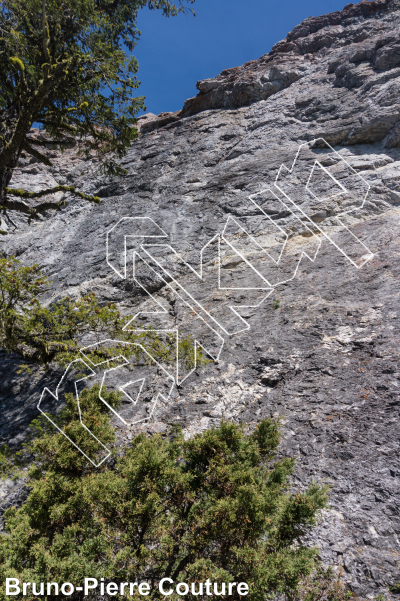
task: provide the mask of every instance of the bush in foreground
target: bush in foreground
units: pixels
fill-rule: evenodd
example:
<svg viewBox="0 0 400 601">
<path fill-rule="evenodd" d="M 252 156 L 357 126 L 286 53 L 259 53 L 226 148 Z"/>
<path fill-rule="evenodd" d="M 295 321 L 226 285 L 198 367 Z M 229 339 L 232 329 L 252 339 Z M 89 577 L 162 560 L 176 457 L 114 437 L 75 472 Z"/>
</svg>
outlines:
<svg viewBox="0 0 400 601">
<path fill-rule="evenodd" d="M 318 511 L 327 504 L 326 489 L 314 483 L 305 493 L 288 493 L 288 479 L 294 469 L 294 459 L 275 459 L 279 436 L 278 424 L 269 420 L 263 420 L 252 434 L 246 435 L 242 427 L 227 422 L 186 441 L 179 429 L 174 429 L 166 439 L 158 435 L 148 438 L 140 434 L 124 452 L 115 448 L 113 461 L 96 469 L 58 432 L 44 418 L 35 423 L 38 434 L 29 447 L 34 459 L 30 472 L 31 493 L 20 509 L 11 508 L 5 513 L 6 533 L 0 536 L 0 599 L 6 599 L 4 585 L 6 578 L 16 578 L 24 582 L 70 582 L 82 586 L 84 577 L 101 578 L 115 582 L 149 582 L 152 587 L 149 599 L 163 598 L 158 589 L 159 579 L 169 577 L 176 582 L 246 582 L 249 586 L 248 600 L 257 601 L 278 593 L 290 594 L 315 569 L 317 550 L 304 547 L 302 538 L 315 524 Z M 105 408 L 98 400 L 98 386 L 81 394 L 82 416 L 98 439 L 109 444 L 114 437 Z M 58 418 L 60 426 L 90 455 L 99 451 L 93 438 L 85 438 L 73 396 L 67 394 L 67 405 Z M 115 407 L 120 401 L 115 393 L 110 393 L 106 402 Z M 174 601 L 180 597 L 174 593 L 168 598 Z M 235 593 L 230 599 L 240 599 Z M 25 599 L 36 598 L 28 594 Z"/>
</svg>

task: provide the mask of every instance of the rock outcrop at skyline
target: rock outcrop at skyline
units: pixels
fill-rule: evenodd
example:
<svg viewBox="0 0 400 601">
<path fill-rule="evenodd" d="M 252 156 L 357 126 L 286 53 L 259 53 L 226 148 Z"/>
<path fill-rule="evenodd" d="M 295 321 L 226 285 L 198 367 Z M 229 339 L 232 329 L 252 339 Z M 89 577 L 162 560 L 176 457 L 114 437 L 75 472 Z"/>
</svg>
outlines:
<svg viewBox="0 0 400 601">
<path fill-rule="evenodd" d="M 70 183 L 103 199 L 99 206 L 69 198 L 63 211 L 31 226 L 15 216 L 18 227 L 0 242 L 2 255 L 16 255 L 24 264 L 39 263 L 52 282 L 47 301 L 93 291 L 101 300 L 117 302 L 132 315 L 148 310 L 153 298 L 166 310 L 157 325 L 207 337 L 191 318 L 197 307 L 185 305 L 180 290 L 187 292 L 201 305 L 199 314 L 213 327 L 216 339 L 206 341 L 210 348 L 223 338 L 219 361 L 196 371 L 164 402 L 158 404 L 148 422 L 130 427 L 119 424 L 119 442 L 126 445 L 140 426 L 150 432 L 164 430 L 169 423 L 181 422 L 188 436 L 227 418 L 253 426 L 265 415 L 283 418 L 282 453 L 297 457 L 295 485 L 307 486 L 313 479 L 331 484 L 331 509 L 313 535 L 325 564 L 333 564 L 358 598 L 372 598 L 400 580 L 400 464 L 399 460 L 400 356 L 400 0 L 363 1 L 332 14 L 304 20 L 265 56 L 198 83 L 199 95 L 186 101 L 181 112 L 140 117 L 140 136 L 122 162 L 128 174 L 110 180 L 96 173 L 96 162 L 82 162 L 73 147 L 53 157 L 53 169 L 40 165 L 33 159 L 23 159 L 12 184 L 28 189 L 53 183 Z M 24 440 L 29 422 L 38 414 L 36 406 L 44 386 L 55 387 L 61 373 L 55 367 L 48 373 L 18 374 L 16 357 L 1 354 L 0 441 L 16 447 Z M 136 239 L 128 248 L 150 263 L 143 271 L 121 273 L 124 257 L 123 239 L 115 244 L 113 260 L 106 261 L 106 235 L 124 217 L 149 218 L 166 233 L 166 246 L 143 249 Z M 16 483 L 1 484 L 3 507 L 18 501 L 23 493 Z M 203 247 L 204 271 L 201 279 L 186 264 L 198 271 Z M 130 404 L 124 404 L 124 415 L 129 418 Z"/>
</svg>

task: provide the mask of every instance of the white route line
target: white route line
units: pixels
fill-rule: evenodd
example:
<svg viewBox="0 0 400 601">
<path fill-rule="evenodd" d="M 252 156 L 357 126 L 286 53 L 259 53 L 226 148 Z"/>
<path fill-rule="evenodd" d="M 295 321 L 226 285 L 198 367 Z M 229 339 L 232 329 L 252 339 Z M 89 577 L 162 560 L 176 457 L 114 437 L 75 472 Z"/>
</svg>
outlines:
<svg viewBox="0 0 400 601">
<path fill-rule="evenodd" d="M 97 367 L 105 363 L 109 363 L 109 360 L 97 363 L 93 363 L 84 351 L 87 351 L 92 348 L 102 346 L 106 343 L 110 343 L 130 347 L 135 346 L 140 348 L 157 366 L 165 375 L 167 380 L 171 380 L 171 386 L 167 398 L 159 392 L 156 396 L 149 416 L 145 418 L 129 423 L 113 408 L 107 403 L 102 395 L 105 379 L 107 374 L 130 364 L 131 362 L 123 355 L 119 355 L 112 360 L 114 361 L 120 358 L 125 362 L 114 367 L 105 370 L 102 379 L 99 397 L 106 406 L 126 425 L 133 425 L 149 419 L 152 415 L 159 398 L 163 398 L 166 402 L 169 398 L 175 385 L 175 378 L 169 374 L 165 368 L 146 350 L 142 344 L 129 342 L 120 340 L 106 339 L 91 345 L 90 345 L 80 350 L 85 359 L 90 362 L 93 366 Z M 143 383 L 140 392 L 141 392 L 146 378 L 143 378 Z M 139 394 L 137 400 L 134 404 L 139 400 Z"/>
<path fill-rule="evenodd" d="M 200 250 L 200 265 L 198 270 L 184 260 L 180 254 L 170 245 L 157 243 L 159 239 L 169 239 L 168 235 L 151 217 L 123 217 L 107 232 L 106 245 L 106 262 L 121 279 L 126 279 L 128 255 L 127 241 L 137 239 L 137 248 L 132 251 L 133 280 L 160 309 L 152 311 L 144 310 L 138 311 L 123 328 L 126 332 L 161 333 L 174 336 L 176 348 L 175 366 L 171 373 L 140 344 L 108 339 L 81 349 L 81 354 L 95 368 L 109 362 L 109 360 L 94 364 L 85 353 L 91 348 L 108 343 L 139 347 L 162 371 L 171 384 L 167 397 L 159 392 L 153 399 L 153 406 L 149 416 L 130 424 L 104 400 L 102 393 L 107 374 L 128 365 L 130 361 L 122 354 L 112 360 L 121 359 L 123 363 L 104 370 L 99 396 L 102 401 L 126 426 L 149 420 L 152 416 L 159 399 L 169 400 L 174 386 L 180 386 L 197 368 L 197 354 L 199 347 L 217 362 L 225 343 L 225 337 L 248 331 L 252 327 L 236 310 L 251 308 L 258 308 L 278 286 L 294 279 L 297 275 L 303 258 L 314 262 L 321 247 L 323 239 L 327 239 L 352 265 L 359 269 L 374 256 L 369 249 L 339 218 L 354 211 L 354 207 L 333 216 L 337 223 L 351 235 L 369 253 L 362 256 L 360 266 L 324 231 L 282 187 L 281 180 L 284 175 L 294 175 L 302 150 L 320 142 L 350 169 L 350 173 L 361 181 L 366 190 L 358 209 L 363 207 L 371 186 L 351 166 L 348 162 L 323 139 L 319 138 L 299 147 L 290 169 L 282 164 L 276 176 L 274 187 L 283 197 L 279 196 L 269 187 L 249 196 L 250 201 L 281 235 L 284 239 L 279 255 L 276 260 L 235 217 L 229 216 L 221 232 L 217 232 Z M 54 394 L 46 387 L 43 391 L 37 407 L 56 428 L 97 468 L 110 456 L 110 452 L 82 422 L 77 384 L 92 377 L 96 372 L 80 358 L 70 363 L 59 383 Z M 140 315 L 168 315 L 168 312 L 138 279 L 136 268 L 138 260 L 152 272 L 188 307 L 195 318 L 201 320 L 220 342 L 217 352 L 211 352 L 202 340 L 194 339 L 194 367 L 183 378 L 179 371 L 179 332 L 177 328 L 162 329 L 130 328 Z M 228 305 L 229 308 L 245 326 L 240 330 L 232 332 L 194 297 L 160 262 L 149 249 L 155 247 L 162 248 L 174 256 L 193 274 L 206 285 L 204 269 L 204 254 L 213 243 L 217 243 L 217 290 L 232 291 L 259 291 L 265 293 L 260 301 L 252 305 Z M 227 228 L 233 223 L 236 228 L 235 235 L 242 232 L 277 268 L 282 262 L 289 238 L 288 233 L 265 212 L 256 199 L 259 195 L 270 192 L 288 212 L 310 232 L 316 243 L 316 250 L 312 253 L 303 250 L 296 260 L 292 274 L 285 280 L 270 282 L 228 238 Z M 92 373 L 75 381 L 75 391 L 81 424 L 108 454 L 96 465 L 50 418 L 40 407 L 44 395 L 47 391 L 54 399 L 59 400 L 59 389 L 71 367 L 80 362 Z M 221 240 L 234 251 L 264 284 L 256 287 L 224 287 L 221 283 Z M 321 203 L 351 192 L 339 181 L 316 159 L 304 188 L 313 198 Z M 321 169 L 341 191 L 319 198 L 310 187 L 316 169 Z M 145 383 L 145 377 L 128 382 L 119 388 L 131 401 L 133 405 L 137 404 Z M 116 235 L 123 237 L 123 267 L 121 272 L 110 258 L 110 237 Z M 135 401 L 124 389 L 135 383 L 141 384 Z M 130 224 L 133 228 L 133 234 L 118 233 Z M 157 266 L 157 271 L 139 252 Z M 149 239 L 155 239 L 154 243 L 148 243 Z"/>
<path fill-rule="evenodd" d="M 352 233 L 346 225 L 342 222 L 338 216 L 335 217 L 342 228 L 346 230 L 357 242 L 363 246 L 368 254 L 363 257 L 364 261 L 359 265 L 353 261 L 343 249 L 325 232 L 303 211 L 302 207 L 293 201 L 278 184 L 280 177 L 284 171 L 291 174 L 293 173 L 297 163 L 302 148 L 309 147 L 318 142 L 322 142 L 328 146 L 330 150 L 334 153 L 339 160 L 344 162 L 353 174 L 363 182 L 367 188 L 367 190 L 362 200 L 361 206 L 357 208 L 363 208 L 367 197 L 371 187 L 369 183 L 352 168 L 347 161 L 322 138 L 318 138 L 307 144 L 301 144 L 292 165 L 290 170 L 285 165 L 281 165 L 275 180 L 275 186 L 302 214 L 336 249 L 348 259 L 350 263 L 358 269 L 360 268 L 373 257 L 373 254 L 363 242 Z M 342 191 L 341 194 L 349 191 L 330 173 L 322 166 L 320 162 L 316 160 L 314 164 L 309 178 L 307 183 L 306 188 L 316 200 L 324 200 L 317 197 L 309 187 L 310 182 L 316 166 L 317 166 L 327 173 L 334 183 L 340 187 Z M 353 208 L 343 212 L 339 215 L 347 215 L 355 209 Z"/>
<path fill-rule="evenodd" d="M 123 279 L 126 279 L 127 275 L 127 238 L 168 238 L 169 236 L 165 233 L 163 229 L 159 227 L 153 219 L 149 217 L 123 217 L 107 232 L 106 241 L 106 262 L 113 270 L 113 271 Z M 141 223 L 146 222 L 147 226 L 150 222 L 159 233 L 157 234 L 129 234 L 124 236 L 124 272 L 123 274 L 112 265 L 109 260 L 109 236 L 121 223 L 127 221 L 136 221 Z"/>
<path fill-rule="evenodd" d="M 245 320 L 236 310 L 242 305 L 228 305 L 232 312 L 238 316 L 240 320 L 244 325 L 243 329 L 234 332 L 230 332 L 198 301 L 192 295 L 179 281 L 175 279 L 171 273 L 167 271 L 155 257 L 149 253 L 143 244 L 142 249 L 148 256 L 172 281 L 175 285 L 179 287 L 183 294 L 179 294 L 172 286 L 172 284 L 163 278 L 166 285 L 175 292 L 180 299 L 184 302 L 194 311 L 200 316 L 196 311 L 199 309 L 220 328 L 225 335 L 229 336 L 235 334 L 241 333 L 250 329 L 249 325 Z M 218 290 L 263 290 L 269 293 L 256 305 L 243 305 L 244 308 L 257 308 L 273 291 L 270 286 L 263 288 L 222 288 L 220 284 L 220 269 L 221 265 L 220 258 L 220 239 L 218 234 Z M 162 245 L 171 250 L 181 259 L 180 255 L 169 245 Z M 200 279 L 202 279 L 193 268 L 182 259 L 183 263 L 192 269 Z M 185 294 L 193 304 L 187 301 L 184 297 Z M 248 264 L 247 260 L 243 259 Z"/>
<path fill-rule="evenodd" d="M 98 467 L 111 455 L 111 451 L 89 430 L 82 420 L 82 416 L 80 407 L 79 396 L 77 385 L 80 382 L 86 380 L 96 374 L 82 359 L 76 359 L 68 365 L 58 385 L 54 395 L 46 386 L 43 390 L 39 401 L 37 407 L 39 410 L 48 420 L 78 451 L 82 453 L 85 457 L 94 467 Z M 72 366 L 79 363 L 82 364 L 91 372 L 89 375 L 74 381 L 75 395 L 77 401 L 79 416 L 79 420 L 81 424 L 87 431 L 99 444 L 108 453 L 99 463 L 95 463 L 64 431 L 60 429 L 58 425 L 40 408 L 44 395 L 48 392 L 55 400 L 59 401 L 59 389 L 62 384 L 67 373 Z"/>
<path fill-rule="evenodd" d="M 180 385 L 197 369 L 197 350 L 200 346 L 215 362 L 219 360 L 220 354 L 224 345 L 224 338 L 213 328 L 207 322 L 202 315 L 197 312 L 195 307 L 191 304 L 173 288 L 171 284 L 145 260 L 139 257 L 144 264 L 163 281 L 164 285 L 171 289 L 176 296 L 193 312 L 196 314 L 196 318 L 200 319 L 222 342 L 217 355 L 214 354 L 195 338 L 194 345 L 195 360 L 193 369 L 182 379 L 179 375 L 179 345 L 179 333 L 178 329 L 166 330 L 151 330 L 151 332 L 162 332 L 173 333 L 176 335 L 177 345 L 177 356 L 175 372 L 176 374 L 176 383 Z M 141 329 L 128 330 L 128 326 L 142 313 L 150 313 L 145 311 L 140 311 L 124 326 L 124 330 L 131 332 L 142 332 L 147 330 Z M 161 306 L 151 293 L 147 291 L 145 287 L 134 277 L 136 282 L 157 304 Z M 155 259 L 142 246 L 142 250 L 153 260 Z M 166 313 L 165 309 L 162 306 L 163 311 L 153 313 Z M 134 265 L 135 263 L 135 259 L 138 254 L 134 252 Z M 195 274 L 198 275 L 196 271 L 192 269 Z"/>
<path fill-rule="evenodd" d="M 145 378 L 141 378 L 139 379 L 127 382 L 125 385 L 119 387 L 118 389 L 126 395 L 134 405 L 136 404 L 139 398 L 143 388 L 145 380 Z M 135 400 L 126 392 L 125 388 L 134 384 L 139 383 L 137 382 L 141 382 L 141 384 Z"/>
<path fill-rule="evenodd" d="M 318 245 L 313 256 L 306 251 L 302 251 L 298 260 L 292 276 L 284 280 L 282 280 L 277 283 L 271 285 L 274 289 L 288 282 L 293 280 L 296 276 L 303 258 L 308 258 L 311 262 L 315 262 L 317 256 L 322 244 L 322 239 L 314 233 L 308 225 L 301 222 L 311 233 L 318 241 Z M 287 209 L 296 219 L 300 221 L 299 219 L 283 201 L 270 189 L 265 189 L 258 193 L 250 196 L 249 198 L 254 205 L 277 227 L 281 230 L 281 229 L 261 207 L 256 202 L 253 197 L 268 191 L 272 193 Z M 270 258 L 278 265 L 281 261 L 282 255 L 287 244 L 288 238 L 286 234 L 287 238 L 284 244 L 284 247 L 281 252 L 278 260 L 276 261 L 267 253 Z"/>
</svg>

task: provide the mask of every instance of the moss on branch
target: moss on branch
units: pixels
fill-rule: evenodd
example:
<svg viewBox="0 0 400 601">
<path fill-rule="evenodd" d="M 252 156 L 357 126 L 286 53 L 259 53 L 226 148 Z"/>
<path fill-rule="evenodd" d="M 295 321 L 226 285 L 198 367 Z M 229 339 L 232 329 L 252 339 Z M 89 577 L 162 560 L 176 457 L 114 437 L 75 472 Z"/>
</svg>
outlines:
<svg viewBox="0 0 400 601">
<path fill-rule="evenodd" d="M 5 188 L 6 193 L 15 196 L 22 198 L 26 198 L 30 199 L 39 198 L 48 195 L 56 193 L 62 191 L 71 193 L 79 197 L 93 202 L 99 204 L 101 201 L 100 197 L 86 194 L 82 192 L 77 191 L 74 186 L 59 185 L 53 188 L 49 188 L 36 192 L 31 192 L 19 189 L 11 188 Z M 55 205 L 60 203 L 50 203 Z"/>
</svg>

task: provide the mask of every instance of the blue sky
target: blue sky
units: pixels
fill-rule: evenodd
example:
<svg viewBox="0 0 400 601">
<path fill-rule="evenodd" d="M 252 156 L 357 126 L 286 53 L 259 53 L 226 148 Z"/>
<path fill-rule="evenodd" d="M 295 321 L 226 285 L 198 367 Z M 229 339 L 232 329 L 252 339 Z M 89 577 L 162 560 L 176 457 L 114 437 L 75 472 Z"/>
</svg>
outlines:
<svg viewBox="0 0 400 601">
<path fill-rule="evenodd" d="M 185 100 L 197 94 L 196 85 L 197 80 L 213 77 L 224 69 L 240 65 L 247 61 L 255 59 L 268 52 L 275 43 L 284 38 L 291 29 L 309 16 L 315 16 L 342 9 L 350 0 L 341 0 L 196 0 L 194 6 L 197 17 L 182 15 L 168 20 L 157 11 L 150 11 L 146 8 L 139 12 L 138 25 L 142 35 L 134 52 L 139 62 L 138 78 L 142 83 L 136 93 L 146 96 L 147 112 L 158 114 L 164 111 L 175 111 L 181 109 Z"/>
</svg>

